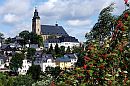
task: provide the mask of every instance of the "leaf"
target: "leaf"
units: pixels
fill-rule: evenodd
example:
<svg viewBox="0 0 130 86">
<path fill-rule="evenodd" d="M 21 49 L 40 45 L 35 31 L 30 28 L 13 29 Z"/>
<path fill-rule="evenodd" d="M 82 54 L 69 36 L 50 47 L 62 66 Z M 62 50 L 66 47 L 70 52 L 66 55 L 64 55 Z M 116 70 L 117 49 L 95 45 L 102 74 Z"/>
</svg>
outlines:
<svg viewBox="0 0 130 86">
<path fill-rule="evenodd" d="M 91 76 L 92 76 L 94 71 L 92 70 L 91 69 L 89 73 L 90 75 Z"/>
</svg>

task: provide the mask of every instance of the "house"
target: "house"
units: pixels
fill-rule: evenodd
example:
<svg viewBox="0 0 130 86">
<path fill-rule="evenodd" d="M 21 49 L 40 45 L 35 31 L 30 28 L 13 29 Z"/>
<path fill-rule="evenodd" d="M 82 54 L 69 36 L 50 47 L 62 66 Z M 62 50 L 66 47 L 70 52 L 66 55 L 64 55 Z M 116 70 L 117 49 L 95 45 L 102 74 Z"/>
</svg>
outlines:
<svg viewBox="0 0 130 86">
<path fill-rule="evenodd" d="M 58 66 L 62 69 L 71 68 L 71 59 L 67 57 L 63 57 L 65 56 L 58 58 L 56 60 L 56 66 Z"/>
<path fill-rule="evenodd" d="M 56 67 L 54 59 L 52 55 L 53 54 L 43 54 L 39 52 L 39 54 L 38 52 L 35 58 L 34 64 L 36 65 L 40 65 L 41 69 L 41 71 L 45 72 L 47 66 L 48 67 Z"/>
<path fill-rule="evenodd" d="M 6 57 L 2 55 L 0 55 L 0 72 L 4 72 L 11 71 L 6 67 L 9 66 L 9 61 L 8 57 Z"/>
<path fill-rule="evenodd" d="M 18 68 L 18 73 L 22 75 L 26 75 L 27 72 L 29 68 L 32 64 L 31 62 L 30 62 L 26 59 L 23 60 L 22 68 Z"/>
<path fill-rule="evenodd" d="M 70 68 L 74 68 L 75 67 L 75 63 L 76 63 L 78 59 L 76 55 L 77 54 L 65 54 L 63 57 L 57 58 L 55 62 L 56 64 L 56 66 L 58 66 L 62 69 Z"/>
<path fill-rule="evenodd" d="M 7 56 L 13 55 L 11 54 L 15 52 L 20 53 L 21 51 L 21 47 L 22 49 L 21 45 L 20 45 L 16 43 L 11 43 L 9 44 L 3 44 L 0 49 L 2 51 L 3 51 L 4 56 L 5 55 L 9 55 Z"/>
<path fill-rule="evenodd" d="M 49 39 L 44 42 L 44 46 L 46 49 L 50 48 L 51 44 L 53 48 L 54 48 L 57 43 L 59 47 L 64 46 L 66 51 L 69 46 L 72 51 L 73 46 L 74 47 L 79 47 L 80 45 L 79 41 L 77 41 L 79 40 L 74 37 L 70 36 L 63 36 L 58 38 Z"/>
</svg>

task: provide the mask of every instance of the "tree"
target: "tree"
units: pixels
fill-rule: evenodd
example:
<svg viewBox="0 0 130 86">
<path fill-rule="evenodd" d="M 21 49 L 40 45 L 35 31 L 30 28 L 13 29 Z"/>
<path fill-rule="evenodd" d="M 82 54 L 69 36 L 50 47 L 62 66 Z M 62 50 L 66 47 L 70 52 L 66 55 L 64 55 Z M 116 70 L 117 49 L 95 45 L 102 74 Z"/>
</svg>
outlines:
<svg viewBox="0 0 130 86">
<path fill-rule="evenodd" d="M 33 44 L 38 44 L 39 46 L 43 46 L 43 39 L 41 35 L 37 35 L 36 33 L 31 32 L 30 35 L 30 43 Z"/>
<path fill-rule="evenodd" d="M 4 34 L 2 33 L 0 33 L 0 38 L 4 36 Z"/>
<path fill-rule="evenodd" d="M 55 53 L 56 55 L 60 53 L 60 49 L 57 43 L 56 42 L 55 49 Z"/>
<path fill-rule="evenodd" d="M 60 48 L 60 54 L 63 55 L 65 54 L 65 48 L 66 47 L 62 46 Z"/>
<path fill-rule="evenodd" d="M 0 73 L 0 86 L 13 86 L 13 81 L 14 81 L 12 77 L 10 77 L 6 74 L 4 73 Z"/>
<path fill-rule="evenodd" d="M 33 80 L 34 79 L 36 81 L 40 79 L 41 69 L 40 65 L 32 65 L 27 72 L 27 74 L 30 74 Z"/>
<path fill-rule="evenodd" d="M 43 46 L 43 39 L 41 35 L 37 35 L 38 43 L 39 46 Z"/>
<path fill-rule="evenodd" d="M 50 75 L 54 77 L 52 78 L 57 78 L 59 75 L 61 71 L 60 67 L 46 67 L 45 73 L 46 72 L 48 74 L 52 74 Z"/>
<path fill-rule="evenodd" d="M 70 46 L 68 46 L 66 52 L 67 53 L 71 53 Z"/>
<path fill-rule="evenodd" d="M 13 85 L 11 86 L 33 86 L 31 85 L 35 82 L 34 81 L 30 75 L 20 75 L 16 77 L 15 76 L 13 83 Z"/>
<path fill-rule="evenodd" d="M 42 80 L 41 81 L 37 81 L 37 82 L 32 84 L 32 86 L 52 86 L 50 85 L 51 83 L 53 78 L 49 75 L 45 74 L 47 75 L 42 76 L 44 75 L 40 76 L 42 77 Z"/>
<path fill-rule="evenodd" d="M 112 12 L 114 8 L 113 7 L 114 4 L 111 4 L 111 5 L 105 8 L 100 12 L 98 22 L 97 22 L 89 33 L 87 33 L 85 37 L 88 39 L 86 40 L 92 40 L 97 39 L 100 41 L 98 42 L 103 42 L 106 37 L 110 36 L 115 26 L 115 22 L 116 18 L 113 16 L 111 12 Z"/>
<path fill-rule="evenodd" d="M 12 39 L 10 37 L 5 40 L 5 44 L 13 43 Z"/>
<path fill-rule="evenodd" d="M 83 50 L 79 53 L 81 54 L 79 58 L 78 59 L 78 67 L 77 67 L 72 71 L 68 71 L 67 73 L 61 74 L 57 80 L 56 81 L 56 85 L 61 86 L 59 85 L 71 86 L 69 85 L 82 86 L 129 86 L 130 84 L 130 53 L 129 55 L 130 49 L 129 45 L 130 43 L 129 38 L 130 38 L 129 34 L 130 30 L 130 9 L 127 10 L 123 12 L 123 14 L 116 19 L 114 19 L 115 23 L 114 27 L 113 25 L 109 20 L 109 18 L 111 18 L 109 13 L 110 11 L 110 5 L 107 10 L 106 8 L 102 10 L 100 15 L 99 16 L 100 20 L 99 20 L 97 25 L 93 27 L 96 29 L 92 29 L 90 35 L 90 40 L 87 44 L 86 50 Z M 104 42 L 103 43 L 101 47 L 100 42 Z M 112 26 L 109 25 L 112 24 Z M 59 82 L 60 80 L 60 84 Z"/>
<path fill-rule="evenodd" d="M 27 58 L 32 61 L 34 60 L 34 59 L 33 55 L 34 57 L 36 50 L 35 48 L 28 48 L 27 53 Z"/>
<path fill-rule="evenodd" d="M 53 54 L 52 53 L 54 52 L 52 44 L 51 44 L 49 49 L 48 52 L 49 53 Z"/>
<path fill-rule="evenodd" d="M 24 55 L 22 54 L 16 53 L 13 57 L 12 55 L 12 59 L 10 61 L 10 65 L 9 65 L 11 70 L 15 72 L 17 72 L 18 68 L 21 68 L 22 66 L 23 61 L 22 60 L 24 59 Z"/>
<path fill-rule="evenodd" d="M 23 38 L 26 43 L 30 42 L 29 41 L 29 33 L 30 35 L 29 31 L 25 30 L 26 31 L 23 31 L 19 33 L 19 37 Z"/>
</svg>

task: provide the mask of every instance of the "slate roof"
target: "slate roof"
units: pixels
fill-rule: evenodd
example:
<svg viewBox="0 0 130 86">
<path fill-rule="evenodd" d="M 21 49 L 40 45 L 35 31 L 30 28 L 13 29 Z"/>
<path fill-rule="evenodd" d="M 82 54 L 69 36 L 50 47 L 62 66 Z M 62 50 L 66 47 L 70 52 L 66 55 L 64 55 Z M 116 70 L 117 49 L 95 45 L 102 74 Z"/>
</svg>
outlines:
<svg viewBox="0 0 130 86">
<path fill-rule="evenodd" d="M 53 61 L 53 57 L 52 54 L 43 54 L 42 56 L 40 55 L 37 57 L 35 57 L 35 61 L 47 62 L 48 59 L 52 59 Z"/>
<path fill-rule="evenodd" d="M 2 59 L 5 63 L 9 58 L 3 55 L 0 55 L 0 59 Z"/>
<path fill-rule="evenodd" d="M 71 62 L 71 59 L 68 57 L 64 57 L 66 56 L 58 58 L 57 57 L 56 62 Z"/>
<path fill-rule="evenodd" d="M 75 42 L 79 43 L 78 39 L 74 38 L 76 37 L 68 36 L 64 36 L 57 38 L 47 39 L 46 42 L 51 43 L 55 43 L 68 42 Z"/>
<path fill-rule="evenodd" d="M 76 37 L 68 36 L 61 36 L 63 37 L 59 37 L 59 40 L 62 42 L 79 42 L 78 39 L 74 38 Z"/>
<path fill-rule="evenodd" d="M 47 39 L 46 41 L 49 43 L 61 43 L 61 42 L 58 38 L 54 38 L 52 39 Z"/>
<path fill-rule="evenodd" d="M 68 36 L 67 32 L 66 32 L 62 26 L 57 26 L 59 25 L 54 26 L 50 25 L 41 25 L 41 34 L 44 35 L 55 35 L 64 36 Z"/>
<path fill-rule="evenodd" d="M 66 56 L 70 58 L 71 59 L 77 59 L 75 55 L 73 54 L 66 54 L 63 56 Z"/>
</svg>

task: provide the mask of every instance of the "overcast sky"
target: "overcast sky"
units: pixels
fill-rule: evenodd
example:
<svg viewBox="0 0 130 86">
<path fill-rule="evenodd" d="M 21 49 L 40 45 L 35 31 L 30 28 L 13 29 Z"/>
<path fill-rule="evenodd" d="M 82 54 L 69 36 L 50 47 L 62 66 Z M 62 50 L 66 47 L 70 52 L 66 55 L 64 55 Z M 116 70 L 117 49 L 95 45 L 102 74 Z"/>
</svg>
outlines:
<svg viewBox="0 0 130 86">
<path fill-rule="evenodd" d="M 61 27 L 62 25 L 69 35 L 74 36 L 80 40 L 78 41 L 85 41 L 85 33 L 90 31 L 93 26 L 97 21 L 98 16 L 101 10 L 105 7 L 109 5 L 113 2 L 115 2 L 115 9 L 113 14 L 118 15 L 125 9 L 124 2 L 124 0 L 0 0 L 0 32 L 4 33 L 5 37 L 13 37 L 17 35 L 20 32 L 24 30 L 28 30 L 31 31 L 31 22 L 33 14 L 36 5 L 38 11 L 41 18 L 41 24 L 45 24 L 54 25 L 56 22 L 56 20 Z"/>
</svg>

